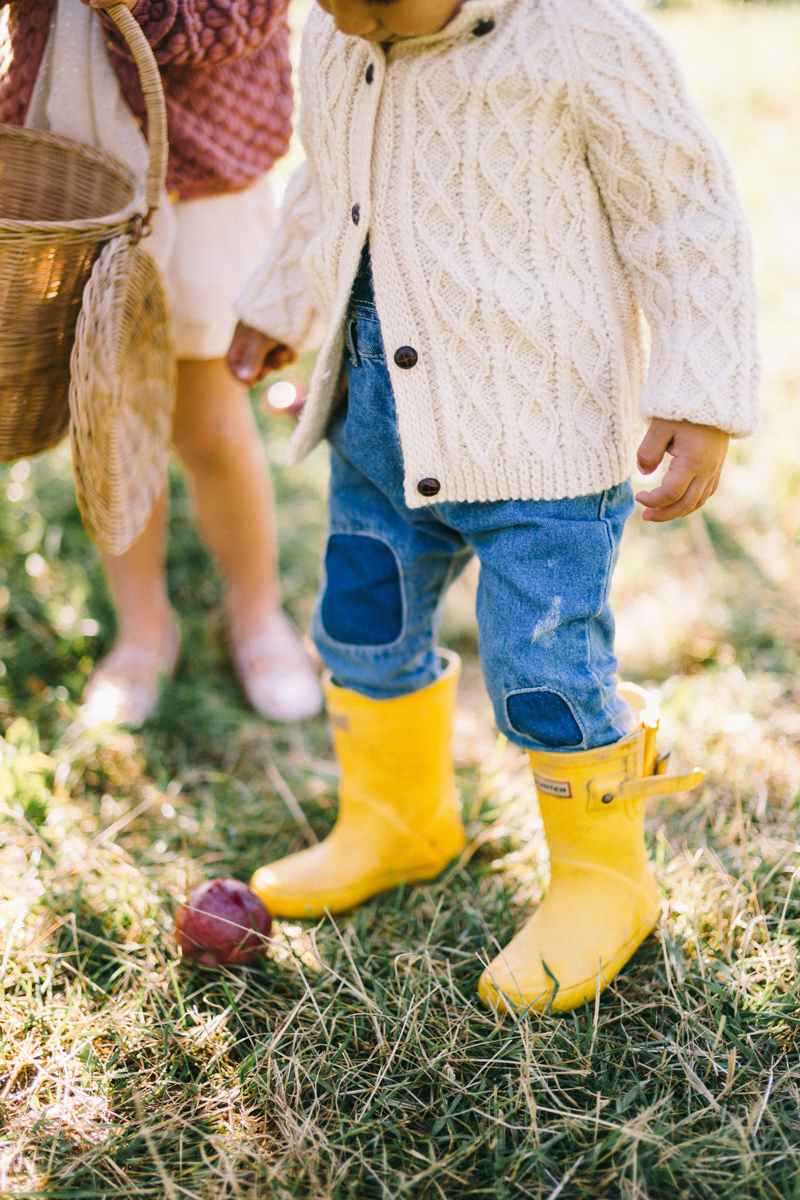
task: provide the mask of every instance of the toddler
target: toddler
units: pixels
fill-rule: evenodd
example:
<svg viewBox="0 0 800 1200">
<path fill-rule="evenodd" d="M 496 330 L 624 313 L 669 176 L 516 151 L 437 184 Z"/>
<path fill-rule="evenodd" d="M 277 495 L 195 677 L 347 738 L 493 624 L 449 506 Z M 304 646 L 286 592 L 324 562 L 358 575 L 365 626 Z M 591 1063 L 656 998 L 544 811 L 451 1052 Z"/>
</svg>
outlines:
<svg viewBox="0 0 800 1200">
<path fill-rule="evenodd" d="M 242 294 L 229 363 L 240 380 L 253 381 L 311 338 L 318 317 L 326 328 L 308 400 L 291 448 L 295 462 L 326 435 L 331 447 L 330 533 L 314 633 L 329 672 L 327 702 L 342 773 L 338 823 L 324 843 L 258 869 L 252 883 L 275 914 L 297 917 L 345 910 L 389 886 L 434 877 L 464 846 L 448 748 L 458 669 L 456 656 L 435 649 L 437 619 L 446 590 L 474 553 L 482 564 L 477 606 L 483 672 L 501 732 L 529 753 L 550 851 L 551 885 L 537 913 L 484 972 L 478 992 L 495 1009 L 566 1010 L 582 1004 L 612 979 L 655 925 L 661 908 L 642 838 L 645 797 L 697 786 L 704 773 L 669 778 L 656 748 L 657 710 L 642 690 L 616 683 L 609 587 L 624 525 L 634 506 L 630 480 L 639 410 L 649 424 L 637 456 L 646 474 L 673 456 L 662 485 L 638 494 L 646 520 L 665 521 L 696 511 L 716 489 L 730 436 L 746 436 L 758 423 L 755 299 L 748 234 L 728 165 L 688 95 L 671 52 L 646 19 L 618 0 L 320 0 L 305 28 L 300 74 L 302 134 L 308 157 L 293 179 L 266 261 Z"/>
</svg>

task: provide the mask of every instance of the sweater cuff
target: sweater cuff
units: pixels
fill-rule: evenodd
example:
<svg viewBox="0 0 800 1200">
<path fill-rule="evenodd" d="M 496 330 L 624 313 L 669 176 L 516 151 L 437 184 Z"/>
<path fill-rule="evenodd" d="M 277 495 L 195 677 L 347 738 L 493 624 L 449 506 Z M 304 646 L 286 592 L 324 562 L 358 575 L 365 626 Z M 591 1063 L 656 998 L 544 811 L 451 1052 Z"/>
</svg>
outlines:
<svg viewBox="0 0 800 1200">
<path fill-rule="evenodd" d="M 244 323 L 300 352 L 318 348 L 324 335 L 325 324 L 305 297 L 283 297 L 283 303 L 264 302 L 263 291 L 259 288 L 259 294 L 254 294 L 255 289 L 248 285 L 236 298 L 235 307 L 238 318 Z"/>
<path fill-rule="evenodd" d="M 745 438 L 755 433 L 761 422 L 760 395 L 760 357 L 758 348 L 755 306 L 742 300 L 737 307 L 736 319 L 724 333 L 716 333 L 712 327 L 700 338 L 694 329 L 684 333 L 682 341 L 675 338 L 672 326 L 665 330 L 655 322 L 650 324 L 651 341 L 648 372 L 641 396 L 641 413 L 646 420 L 657 418 L 691 423 L 716 428 L 735 438 Z"/>
<path fill-rule="evenodd" d="M 735 392 L 696 392 L 692 395 L 688 388 L 679 396 L 666 397 L 662 394 L 652 394 L 650 388 L 646 386 L 641 396 L 641 413 L 645 421 L 656 419 L 679 421 L 716 428 L 737 439 L 749 437 L 757 431 L 761 423 L 761 415 L 758 400 L 758 373 L 756 369 L 751 387 L 740 388 Z"/>
</svg>

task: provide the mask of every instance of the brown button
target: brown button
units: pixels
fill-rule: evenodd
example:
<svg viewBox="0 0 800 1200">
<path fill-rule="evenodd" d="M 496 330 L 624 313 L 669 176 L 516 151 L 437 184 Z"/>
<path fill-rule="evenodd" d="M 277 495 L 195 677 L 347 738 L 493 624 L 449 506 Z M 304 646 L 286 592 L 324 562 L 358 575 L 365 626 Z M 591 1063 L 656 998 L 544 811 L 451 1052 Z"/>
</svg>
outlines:
<svg viewBox="0 0 800 1200">
<path fill-rule="evenodd" d="M 351 213 L 351 217 L 354 225 L 358 225 L 360 218 L 360 204 L 355 204 L 352 208 Z"/>
<path fill-rule="evenodd" d="M 417 486 L 418 492 L 422 495 L 428 497 L 438 494 L 441 488 L 440 482 L 434 478 L 431 477 L 422 479 Z"/>
<path fill-rule="evenodd" d="M 365 78 L 368 85 L 372 83 L 374 78 L 374 65 L 370 63 L 367 68 Z"/>
<path fill-rule="evenodd" d="M 481 20 L 474 26 L 472 32 L 474 36 L 479 37 L 485 36 L 494 30 L 495 26 L 495 21 L 490 18 Z"/>
<path fill-rule="evenodd" d="M 396 350 L 394 357 L 394 362 L 400 368 L 405 370 L 413 368 L 418 363 L 418 355 L 415 349 L 409 346 L 402 346 Z"/>
</svg>

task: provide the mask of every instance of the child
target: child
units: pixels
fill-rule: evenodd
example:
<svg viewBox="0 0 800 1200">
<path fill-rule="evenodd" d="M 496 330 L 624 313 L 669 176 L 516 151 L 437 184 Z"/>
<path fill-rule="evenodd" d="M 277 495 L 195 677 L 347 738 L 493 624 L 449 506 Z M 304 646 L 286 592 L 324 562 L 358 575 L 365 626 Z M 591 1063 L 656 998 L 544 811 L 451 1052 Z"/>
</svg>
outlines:
<svg viewBox="0 0 800 1200">
<path fill-rule="evenodd" d="M 219 7 L 202 0 L 126 0 L 160 62 L 167 103 L 170 145 L 167 187 L 147 245 L 162 269 L 172 312 L 178 363 L 178 384 L 173 425 L 174 446 L 189 471 L 198 524 L 226 579 L 229 634 L 237 671 L 251 704 L 270 719 L 294 720 L 314 714 L 323 703 L 318 681 L 298 635 L 280 606 L 271 482 L 245 388 L 231 378 L 223 360 L 236 322 L 233 300 L 252 267 L 254 247 L 266 249 L 275 222 L 269 168 L 288 148 L 292 102 L 285 0 L 232 0 Z M 114 0 L 0 0 L 0 120 L 48 130 L 102 147 L 143 175 L 148 151 L 140 128 L 145 112 L 137 71 L 120 35 L 101 10 Z M 120 556 L 102 555 L 119 620 L 117 642 L 89 679 L 81 715 L 91 725 L 104 720 L 139 725 L 156 708 L 160 679 L 172 673 L 179 651 L 178 623 L 167 597 L 164 562 L 167 504 L 162 494 L 146 528 L 128 552 Z"/>
<path fill-rule="evenodd" d="M 454 655 L 435 650 L 436 619 L 447 587 L 474 552 L 482 564 L 477 606 L 482 666 L 500 730 L 530 755 L 551 857 L 551 887 L 536 915 L 484 972 L 479 995 L 494 1008 L 564 1010 L 579 1006 L 613 978 L 657 922 L 660 906 L 643 843 L 644 798 L 697 786 L 704 773 L 666 779 L 654 744 L 658 712 L 640 689 L 616 685 L 609 586 L 625 521 L 634 507 L 630 482 L 638 404 L 650 424 L 637 456 L 645 473 L 673 455 L 663 484 L 638 496 L 646 520 L 665 521 L 696 511 L 716 489 L 730 436 L 745 436 L 757 423 L 755 304 L 748 235 L 728 166 L 687 94 L 671 53 L 646 19 L 614 0 L 321 0 L 306 26 L 301 63 L 301 125 L 308 158 L 295 177 L 266 262 L 239 299 L 240 323 L 228 357 L 235 374 L 249 382 L 308 337 L 317 314 L 328 326 L 292 452 L 295 462 L 326 433 L 332 452 L 331 527 L 314 637 L 331 674 L 326 693 L 342 775 L 338 824 L 322 844 L 261 868 L 252 882 L 273 912 L 291 917 L 340 911 L 400 882 L 433 878 L 464 845 L 448 749 L 458 666 Z M 640 309 L 650 328 L 649 370 L 643 387 L 645 355 Z"/>
</svg>

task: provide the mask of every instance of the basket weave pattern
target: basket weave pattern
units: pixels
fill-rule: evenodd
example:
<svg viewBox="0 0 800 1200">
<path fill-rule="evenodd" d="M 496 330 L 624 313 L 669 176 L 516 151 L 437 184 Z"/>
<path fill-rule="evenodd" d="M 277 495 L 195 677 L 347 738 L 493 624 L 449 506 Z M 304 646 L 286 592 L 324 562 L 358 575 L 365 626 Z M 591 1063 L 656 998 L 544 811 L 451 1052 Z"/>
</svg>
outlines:
<svg viewBox="0 0 800 1200">
<path fill-rule="evenodd" d="M 142 208 L 143 196 L 136 197 L 136 179 L 110 155 L 55 135 L 0 125 L 0 461 L 9 461 L 50 447 L 64 436 L 68 422 L 69 359 L 83 291 L 103 242 L 125 231 Z"/>
<path fill-rule="evenodd" d="M 108 245 L 96 264 L 86 288 L 77 328 L 71 366 L 70 406 L 72 417 L 70 428 L 77 501 L 85 527 L 97 544 L 110 554 L 122 554 L 142 532 L 164 483 L 170 441 L 175 380 L 175 359 L 159 273 L 147 251 L 121 236 Z"/>
</svg>

